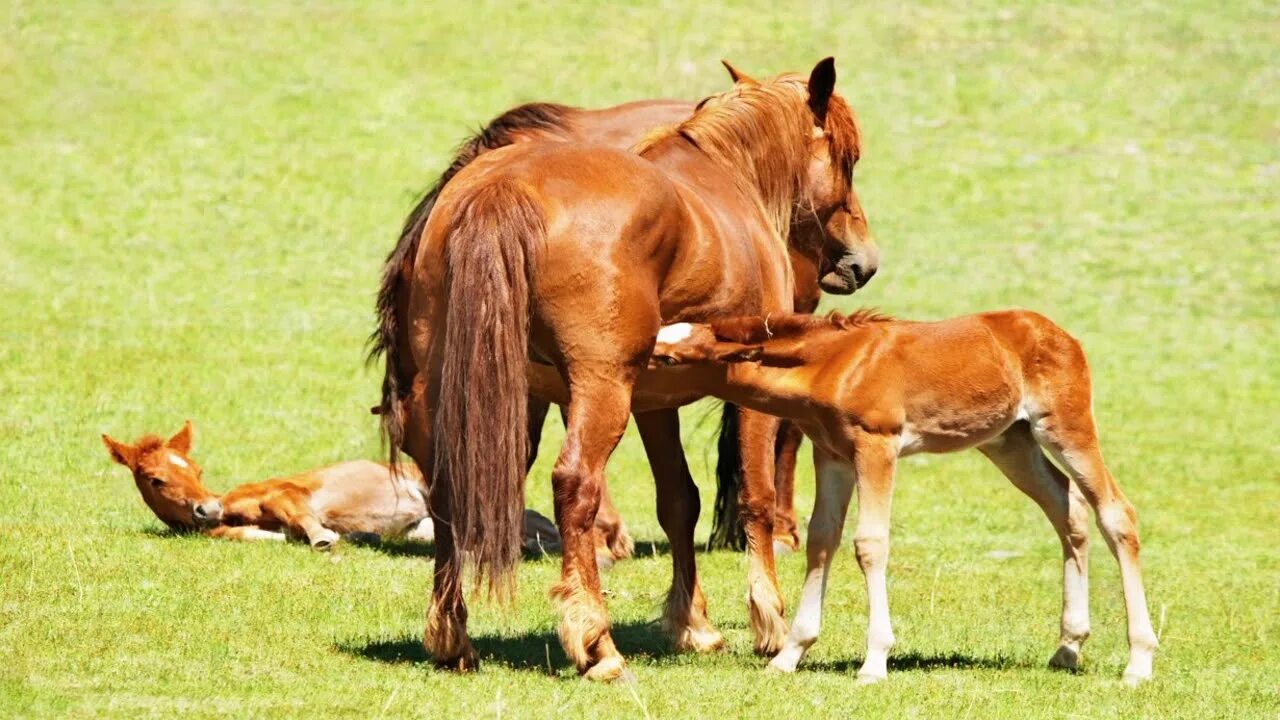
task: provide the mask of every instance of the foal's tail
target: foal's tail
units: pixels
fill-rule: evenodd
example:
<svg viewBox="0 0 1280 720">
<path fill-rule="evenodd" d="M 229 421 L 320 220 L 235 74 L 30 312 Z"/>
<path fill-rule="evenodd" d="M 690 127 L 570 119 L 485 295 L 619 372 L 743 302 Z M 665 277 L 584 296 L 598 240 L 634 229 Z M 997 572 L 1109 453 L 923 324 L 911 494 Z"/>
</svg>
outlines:
<svg viewBox="0 0 1280 720">
<path fill-rule="evenodd" d="M 530 314 L 530 275 L 546 233 L 543 215 L 528 194 L 512 180 L 500 180 L 475 191 L 461 206 L 446 249 L 446 314 L 439 393 L 433 424 L 435 491 L 444 492 L 450 501 L 452 534 L 457 548 L 474 565 L 477 580 L 487 575 L 490 592 L 508 598 L 514 589 L 514 572 L 520 556 L 527 435 L 527 355 Z"/>
</svg>

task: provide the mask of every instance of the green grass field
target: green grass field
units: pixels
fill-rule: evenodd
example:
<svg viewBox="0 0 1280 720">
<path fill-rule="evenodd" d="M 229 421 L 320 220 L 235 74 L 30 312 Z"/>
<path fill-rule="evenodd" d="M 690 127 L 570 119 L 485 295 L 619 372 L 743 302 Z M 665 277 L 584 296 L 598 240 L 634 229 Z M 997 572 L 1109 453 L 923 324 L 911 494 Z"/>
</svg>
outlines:
<svg viewBox="0 0 1280 720">
<path fill-rule="evenodd" d="M 492 2 L 393 4 L 211 2 L 5 2 L 0 10 L 0 717 L 131 717 L 962 717 L 993 718 L 1280 717 L 1280 347 L 1277 331 L 1280 219 L 1280 9 L 1264 1 L 1060 5 L 928 2 L 595 5 Z M 839 87 L 859 111 L 867 140 L 857 184 L 884 253 L 881 273 L 864 292 L 828 307 L 868 305 L 922 320 L 1011 305 L 1043 310 L 1083 340 L 1095 370 L 1099 424 L 1111 467 L 1140 511 L 1150 606 L 1161 640 L 1154 683 L 1130 692 L 1118 683 L 1127 648 L 1117 570 L 1096 532 L 1092 565 L 1093 632 L 1080 675 L 1049 672 L 1060 603 L 1058 543 L 1037 509 L 976 454 L 909 458 L 899 474 L 889 586 L 898 643 L 888 683 L 855 688 L 866 617 L 862 578 L 848 548 L 837 560 L 822 640 L 795 676 L 769 677 L 749 650 L 743 556 L 722 551 L 698 557 L 713 617 L 729 642 L 715 657 L 673 655 L 655 624 L 671 571 L 662 551 L 620 565 L 605 577 L 618 642 L 640 678 L 634 687 L 602 687 L 579 681 L 559 649 L 547 590 L 558 573 L 557 559 L 526 563 L 515 609 L 473 602 L 471 630 L 484 660 L 481 673 L 460 677 L 434 670 L 419 646 L 430 565 L 410 548 L 343 548 L 333 554 L 166 535 L 97 439 L 198 425 L 197 455 L 213 488 L 382 452 L 372 416 L 379 376 L 361 364 L 380 264 L 409 208 L 468 131 L 512 104 L 541 98 L 594 107 L 652 95 L 695 98 L 727 88 L 721 56 L 756 74 L 805 69 L 827 53 L 838 57 Z M 663 540 L 640 442 L 629 433 L 609 467 L 612 490 L 642 548 Z M 713 489 L 715 407 L 705 403 L 684 411 L 686 447 L 708 508 Z M 550 515 L 549 470 L 561 431 L 553 421 L 530 484 L 530 505 Z M 789 604 L 797 600 L 804 559 L 792 555 L 779 565 Z M 808 515 L 813 475 L 804 462 L 797 505 Z"/>
</svg>

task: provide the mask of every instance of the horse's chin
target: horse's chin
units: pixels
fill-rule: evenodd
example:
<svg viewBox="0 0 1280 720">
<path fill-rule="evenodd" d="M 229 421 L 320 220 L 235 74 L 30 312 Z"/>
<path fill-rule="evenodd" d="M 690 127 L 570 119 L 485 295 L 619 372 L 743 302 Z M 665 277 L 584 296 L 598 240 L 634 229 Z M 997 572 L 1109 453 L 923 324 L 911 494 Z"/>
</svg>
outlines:
<svg viewBox="0 0 1280 720">
<path fill-rule="evenodd" d="M 832 271 L 823 275 L 819 280 L 819 286 L 825 293 L 836 295 L 849 295 L 854 293 L 857 289 L 857 280 L 850 274 L 841 273 L 836 271 Z"/>
</svg>

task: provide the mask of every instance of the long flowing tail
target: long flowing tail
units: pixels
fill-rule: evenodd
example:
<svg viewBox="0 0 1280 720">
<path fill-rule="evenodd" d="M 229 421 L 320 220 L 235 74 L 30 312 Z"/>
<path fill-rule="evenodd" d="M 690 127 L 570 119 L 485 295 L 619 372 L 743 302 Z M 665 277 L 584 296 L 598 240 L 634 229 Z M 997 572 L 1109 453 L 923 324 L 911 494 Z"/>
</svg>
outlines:
<svg viewBox="0 0 1280 720">
<path fill-rule="evenodd" d="M 527 435 L 527 354 L 530 317 L 530 278 L 536 254 L 546 238 L 543 215 L 526 192 L 512 181 L 502 180 L 477 190 L 458 210 L 456 226 L 449 238 L 446 254 L 446 312 L 439 394 L 433 425 L 435 491 L 449 493 L 453 541 L 476 571 L 476 580 L 487 576 L 490 593 L 508 598 L 514 589 L 515 571 L 520 556 Z"/>
<path fill-rule="evenodd" d="M 746 548 L 746 538 L 738 507 L 738 499 L 743 477 L 743 472 L 739 441 L 739 407 L 727 403 L 723 406 L 720 432 L 718 437 L 716 474 L 717 480 L 717 491 L 714 504 L 712 530 L 708 545 L 710 549 L 727 549 L 742 550 Z"/>
</svg>

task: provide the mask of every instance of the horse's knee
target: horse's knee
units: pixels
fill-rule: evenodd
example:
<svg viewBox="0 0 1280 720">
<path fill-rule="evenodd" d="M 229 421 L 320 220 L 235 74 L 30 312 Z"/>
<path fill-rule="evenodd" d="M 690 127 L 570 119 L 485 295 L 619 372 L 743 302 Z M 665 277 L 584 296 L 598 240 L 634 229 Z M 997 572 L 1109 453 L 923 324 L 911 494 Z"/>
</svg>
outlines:
<svg viewBox="0 0 1280 720">
<path fill-rule="evenodd" d="M 1098 523 L 1103 533 L 1117 549 L 1124 549 L 1131 552 L 1136 553 L 1140 550 L 1140 540 L 1137 527 L 1137 514 L 1133 506 L 1127 500 L 1119 499 L 1098 509 Z"/>
<path fill-rule="evenodd" d="M 888 534 L 860 534 L 854 538 L 855 553 L 861 568 L 866 571 L 883 564 L 888 550 Z"/>
</svg>

